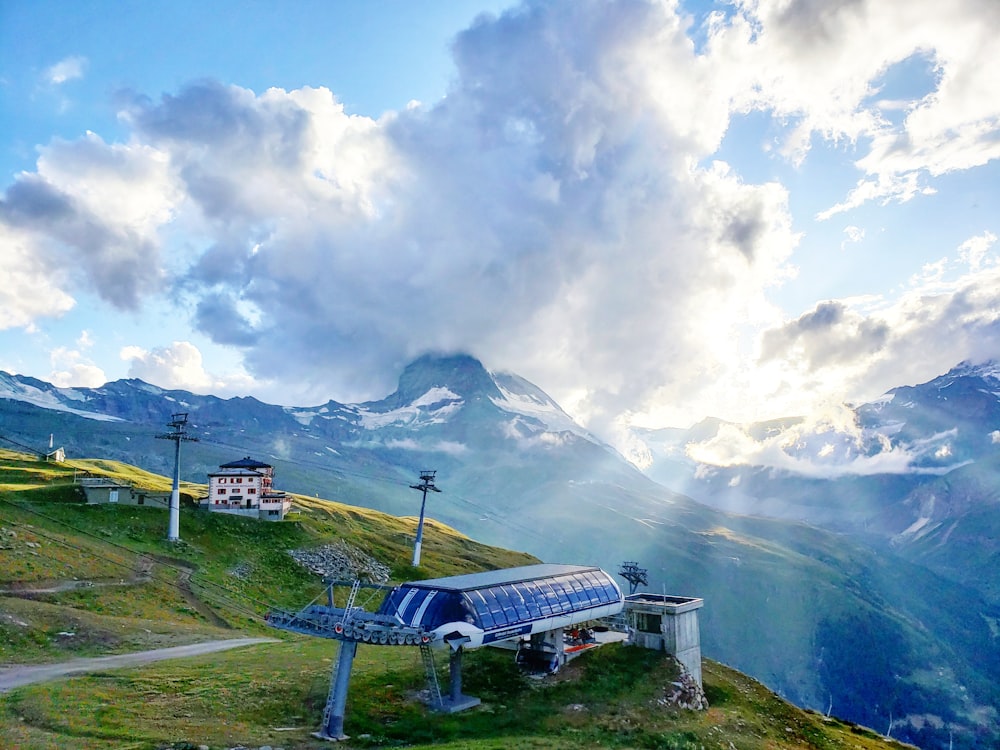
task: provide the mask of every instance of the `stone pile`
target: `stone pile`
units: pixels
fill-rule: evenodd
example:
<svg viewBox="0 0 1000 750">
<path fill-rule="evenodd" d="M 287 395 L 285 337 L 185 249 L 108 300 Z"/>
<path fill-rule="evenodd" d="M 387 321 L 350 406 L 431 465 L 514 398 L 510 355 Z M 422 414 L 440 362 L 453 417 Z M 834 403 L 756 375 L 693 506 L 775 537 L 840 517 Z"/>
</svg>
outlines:
<svg viewBox="0 0 1000 750">
<path fill-rule="evenodd" d="M 656 699 L 656 704 L 665 707 L 673 707 L 691 710 L 707 710 L 709 705 L 703 689 L 694 678 L 681 664 L 681 672 L 679 678 L 665 686 L 663 697 Z"/>
<path fill-rule="evenodd" d="M 356 579 L 376 583 L 383 583 L 389 579 L 391 572 L 389 567 L 379 562 L 366 553 L 343 540 L 338 540 L 334 543 L 308 549 L 291 550 L 287 551 L 297 562 L 318 575 L 331 579 L 350 580 Z"/>
</svg>

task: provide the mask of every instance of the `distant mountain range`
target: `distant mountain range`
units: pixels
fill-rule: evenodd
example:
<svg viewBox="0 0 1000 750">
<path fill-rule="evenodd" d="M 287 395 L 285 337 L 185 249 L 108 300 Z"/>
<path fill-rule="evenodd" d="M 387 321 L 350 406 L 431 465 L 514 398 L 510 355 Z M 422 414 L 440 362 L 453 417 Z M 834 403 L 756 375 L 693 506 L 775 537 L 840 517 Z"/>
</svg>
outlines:
<svg viewBox="0 0 1000 750">
<path fill-rule="evenodd" d="M 877 547 L 887 548 L 954 581 L 976 588 L 987 600 L 1000 605 L 1000 365 L 992 362 L 979 365 L 963 364 L 924 384 L 894 388 L 879 400 L 853 409 L 853 424 L 848 428 L 803 428 L 799 419 L 739 426 L 715 420 L 706 421 L 689 430 L 647 430 L 638 435 L 650 453 L 649 475 L 661 483 L 719 509 L 805 522 L 850 535 Z M 715 444 L 726 441 L 726 433 L 747 437 L 763 447 L 748 460 L 726 466 L 698 461 Z M 773 460 L 779 449 L 783 459 Z"/>
<path fill-rule="evenodd" d="M 750 437 L 760 442 L 799 426 L 802 440 L 787 447 L 788 465 L 804 471 L 746 463 L 725 467 L 697 461 L 689 446 L 719 445 L 737 426 L 711 420 L 688 430 L 642 432 L 651 460 L 647 475 L 577 424 L 544 392 L 517 375 L 489 372 L 471 356 L 424 356 L 404 368 L 396 392 L 376 402 L 295 407 L 269 405 L 252 398 L 223 399 L 161 389 L 138 380 L 120 380 L 95 389 L 60 389 L 39 380 L 0 373 L 0 437 L 45 451 L 51 433 L 69 456 L 117 458 L 163 474 L 172 471 L 172 445 L 155 439 L 177 411 L 189 414 L 190 432 L 201 440 L 182 448 L 182 477 L 202 483 L 217 465 L 247 455 L 273 463 L 277 488 L 414 516 L 421 496 L 410 488 L 422 470 L 436 470 L 441 493 L 429 498 L 429 514 L 480 540 L 532 553 L 550 562 L 596 563 L 612 571 L 626 558 L 648 568 L 651 590 L 705 597 L 701 633 L 706 654 L 749 672 L 797 703 L 878 728 L 924 747 L 982 748 L 999 744 L 1000 610 L 986 532 L 997 524 L 995 493 L 987 497 L 995 471 L 987 437 L 995 429 L 997 378 L 982 371 L 953 371 L 939 383 L 892 391 L 884 400 L 858 408 L 856 428 L 806 433 L 801 419 L 750 426 Z"/>
</svg>

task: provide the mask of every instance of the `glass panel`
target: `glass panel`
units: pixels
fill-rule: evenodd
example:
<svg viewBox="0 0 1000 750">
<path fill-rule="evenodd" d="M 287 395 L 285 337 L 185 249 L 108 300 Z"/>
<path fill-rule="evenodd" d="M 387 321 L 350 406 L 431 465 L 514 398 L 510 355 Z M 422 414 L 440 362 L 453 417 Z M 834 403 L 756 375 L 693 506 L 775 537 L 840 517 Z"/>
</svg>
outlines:
<svg viewBox="0 0 1000 750">
<path fill-rule="evenodd" d="M 540 603 L 538 600 L 538 593 L 536 589 L 524 582 L 514 583 L 513 587 L 521 597 L 531 620 L 543 617 Z"/>
<path fill-rule="evenodd" d="M 554 579 L 550 581 L 550 585 L 556 597 L 553 605 L 559 613 L 565 613 L 574 610 L 574 603 L 571 597 L 572 591 L 563 579 Z"/>
<path fill-rule="evenodd" d="M 496 626 L 504 626 L 509 624 L 506 617 L 502 603 L 498 600 L 496 590 L 492 589 L 485 589 L 480 592 L 488 606 Z"/>
<path fill-rule="evenodd" d="M 487 629 L 495 627 L 494 619 L 487 604 L 480 591 L 474 591 L 469 594 L 475 609 L 482 629 Z"/>
<path fill-rule="evenodd" d="M 533 618 L 526 603 L 521 593 L 517 590 L 516 586 L 510 586 L 504 586 L 505 591 L 507 591 L 518 618 L 521 621 L 526 621 Z"/>
<path fill-rule="evenodd" d="M 585 606 L 589 606 L 591 600 L 590 593 L 579 575 L 573 575 L 569 579 L 576 593 L 578 601 Z"/>
<path fill-rule="evenodd" d="M 484 627 L 473 602 L 468 593 L 461 594 L 461 603 L 462 615 L 459 619 L 463 620 L 468 623 L 473 624 L 480 628 Z"/>
<path fill-rule="evenodd" d="M 516 610 L 514 601 L 506 587 L 502 586 L 497 586 L 492 590 L 503 609 L 508 624 L 514 624 L 518 622 L 522 619 L 519 615 Z"/>
</svg>

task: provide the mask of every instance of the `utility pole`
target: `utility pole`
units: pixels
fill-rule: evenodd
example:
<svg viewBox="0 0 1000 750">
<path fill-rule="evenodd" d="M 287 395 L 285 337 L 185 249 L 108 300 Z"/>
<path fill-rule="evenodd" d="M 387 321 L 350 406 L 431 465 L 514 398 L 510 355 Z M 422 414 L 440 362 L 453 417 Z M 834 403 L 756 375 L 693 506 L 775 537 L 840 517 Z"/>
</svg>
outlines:
<svg viewBox="0 0 1000 750">
<path fill-rule="evenodd" d="M 188 413 L 174 413 L 172 417 L 172 421 L 167 425 L 172 428 L 172 432 L 156 435 L 156 439 L 166 439 L 175 441 L 175 458 L 172 489 L 169 508 L 169 521 L 167 541 L 172 542 L 180 541 L 179 532 L 179 512 L 180 502 L 179 495 L 180 473 L 180 442 L 189 441 L 197 442 L 197 438 L 186 434 Z"/>
<path fill-rule="evenodd" d="M 425 471 L 421 472 L 420 476 L 421 484 L 409 486 L 413 489 L 422 491 L 422 500 L 413 555 L 412 564 L 415 567 L 419 566 L 422 542 L 426 500 L 428 491 L 438 492 L 442 491 L 433 484 L 436 471 Z"/>
</svg>

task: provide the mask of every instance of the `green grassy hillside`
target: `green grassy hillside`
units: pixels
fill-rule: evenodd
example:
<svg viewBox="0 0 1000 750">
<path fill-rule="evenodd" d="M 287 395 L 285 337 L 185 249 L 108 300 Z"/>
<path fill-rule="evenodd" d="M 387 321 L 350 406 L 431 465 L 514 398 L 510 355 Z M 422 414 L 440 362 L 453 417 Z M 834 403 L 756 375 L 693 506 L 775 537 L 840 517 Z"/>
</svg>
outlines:
<svg viewBox="0 0 1000 750">
<path fill-rule="evenodd" d="M 319 725 L 336 643 L 267 629 L 261 617 L 270 606 L 299 608 L 323 592 L 319 578 L 297 564 L 286 552 L 344 540 L 389 567 L 395 581 L 531 563 L 530 556 L 482 545 L 433 521 L 426 530 L 421 569 L 408 566 L 415 521 L 316 499 L 296 497 L 295 521 L 268 523 L 183 509 L 180 544 L 165 542 L 166 511 L 122 505 L 86 506 L 73 482 L 74 471 L 109 474 L 151 490 L 166 490 L 168 480 L 110 461 L 74 461 L 72 465 L 42 464 L 21 455 L 0 452 L 0 663 L 45 662 L 251 634 L 278 637 L 281 641 L 215 654 L 24 687 L 0 697 L 0 746 L 7 748 L 154 749 L 270 744 L 288 749 L 329 747 L 310 736 Z M 465 691 L 483 698 L 483 707 L 451 717 L 429 713 L 419 699 L 425 678 L 418 649 L 362 646 L 355 666 L 346 725 L 353 747 L 542 748 L 712 748 L 752 750 L 771 748 L 871 749 L 892 746 L 868 730 L 797 709 L 741 674 L 706 660 L 705 683 L 711 709 L 698 713 L 664 706 L 660 700 L 677 675 L 675 662 L 657 653 L 611 645 L 576 660 L 556 677 L 537 682 L 519 676 L 510 653 L 484 649 L 466 655 Z M 183 488 L 191 498 L 202 490 L 194 485 Z"/>
</svg>

